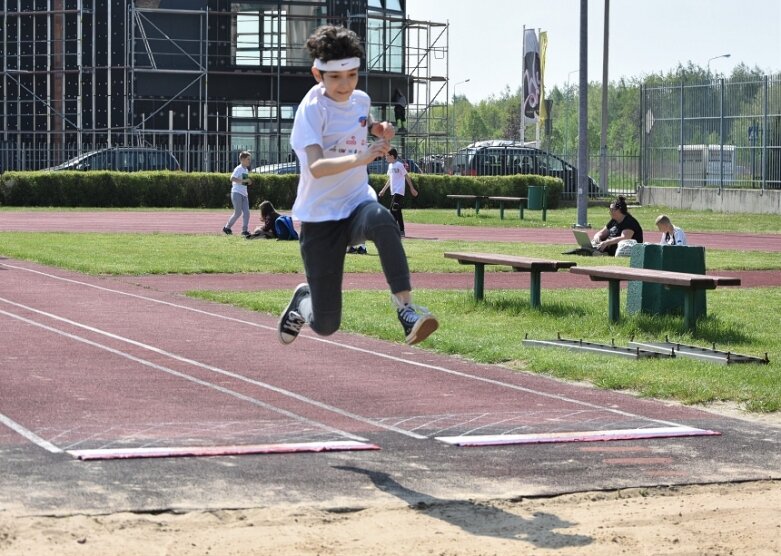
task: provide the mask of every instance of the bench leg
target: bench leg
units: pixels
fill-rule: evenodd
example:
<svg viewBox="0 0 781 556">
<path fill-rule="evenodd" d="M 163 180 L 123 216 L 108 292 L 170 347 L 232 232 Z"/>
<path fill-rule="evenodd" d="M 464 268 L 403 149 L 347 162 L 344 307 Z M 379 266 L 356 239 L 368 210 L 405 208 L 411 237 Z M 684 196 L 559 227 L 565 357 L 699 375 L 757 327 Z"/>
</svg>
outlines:
<svg viewBox="0 0 781 556">
<path fill-rule="evenodd" d="M 500 220 L 503 220 L 504 218 L 504 202 L 501 202 L 501 200 L 499 205 L 500 213 Z"/>
<path fill-rule="evenodd" d="M 480 200 L 479 198 L 475 200 L 475 210 L 476 214 L 479 214 L 480 206 Z"/>
<path fill-rule="evenodd" d="M 485 266 L 484 264 L 476 263 L 475 265 L 474 278 L 474 295 L 476 301 L 482 301 L 484 297 L 484 270 Z"/>
<path fill-rule="evenodd" d="M 524 218 L 524 203 L 522 200 L 520 203 L 519 213 L 520 211 L 520 219 L 523 220 Z"/>
<path fill-rule="evenodd" d="M 456 212 L 457 216 L 461 217 L 461 204 L 460 200 L 456 200 Z"/>
<path fill-rule="evenodd" d="M 620 318 L 620 280 L 608 280 L 608 311 L 609 321 L 612 323 L 617 323 Z"/>
<path fill-rule="evenodd" d="M 695 304 L 696 306 L 696 294 L 697 290 L 694 288 L 687 288 L 685 293 L 684 306 L 684 324 L 686 328 L 692 332 L 694 332 L 696 328 L 696 322 L 697 318 Z"/>
<path fill-rule="evenodd" d="M 541 304 L 541 273 L 532 271 L 530 274 L 530 304 L 531 308 L 539 308 Z"/>
</svg>

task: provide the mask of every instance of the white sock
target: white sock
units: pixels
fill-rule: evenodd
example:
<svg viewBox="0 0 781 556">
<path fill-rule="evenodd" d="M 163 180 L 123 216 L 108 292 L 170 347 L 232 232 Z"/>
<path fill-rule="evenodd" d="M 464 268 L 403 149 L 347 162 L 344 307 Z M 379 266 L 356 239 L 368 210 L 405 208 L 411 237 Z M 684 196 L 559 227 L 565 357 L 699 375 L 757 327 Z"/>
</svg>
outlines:
<svg viewBox="0 0 781 556">
<path fill-rule="evenodd" d="M 312 305 L 311 298 L 308 296 L 303 299 L 299 303 L 297 308 L 297 312 L 304 318 L 307 323 L 311 322 L 312 316 Z"/>
</svg>

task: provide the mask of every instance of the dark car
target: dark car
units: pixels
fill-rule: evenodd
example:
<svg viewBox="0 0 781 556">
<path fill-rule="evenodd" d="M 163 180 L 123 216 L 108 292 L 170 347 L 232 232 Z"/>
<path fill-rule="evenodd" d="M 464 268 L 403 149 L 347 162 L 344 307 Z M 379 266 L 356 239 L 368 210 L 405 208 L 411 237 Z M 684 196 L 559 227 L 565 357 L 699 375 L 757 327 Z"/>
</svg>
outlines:
<svg viewBox="0 0 781 556">
<path fill-rule="evenodd" d="M 548 152 L 513 141 L 501 140 L 475 142 L 458 151 L 452 162 L 453 173 L 459 175 L 482 176 L 525 174 L 545 175 L 560 178 L 564 184 L 564 193 L 573 194 L 577 191 L 577 169 L 566 161 Z M 598 193 L 598 187 L 593 179 L 589 177 L 589 194 Z"/>
<path fill-rule="evenodd" d="M 180 166 L 176 158 L 167 151 L 153 148 L 139 147 L 114 147 L 92 151 L 71 159 L 62 164 L 48 169 L 53 171 L 68 170 L 106 170 L 131 172 L 135 171 L 180 170 Z"/>
</svg>

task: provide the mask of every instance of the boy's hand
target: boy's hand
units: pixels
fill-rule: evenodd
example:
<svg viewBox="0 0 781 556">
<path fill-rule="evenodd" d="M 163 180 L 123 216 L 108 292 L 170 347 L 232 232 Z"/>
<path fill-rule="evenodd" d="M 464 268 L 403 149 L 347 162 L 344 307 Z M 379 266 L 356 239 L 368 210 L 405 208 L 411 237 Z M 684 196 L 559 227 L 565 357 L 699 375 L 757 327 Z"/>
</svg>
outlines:
<svg viewBox="0 0 781 556">
<path fill-rule="evenodd" d="M 381 139 L 388 141 L 392 140 L 395 136 L 396 133 L 393 124 L 386 122 L 382 122 L 380 123 L 375 123 L 372 127 L 372 134 Z"/>
<path fill-rule="evenodd" d="M 416 190 L 410 190 L 410 192 L 413 197 L 417 197 L 418 195 L 418 191 Z"/>
</svg>

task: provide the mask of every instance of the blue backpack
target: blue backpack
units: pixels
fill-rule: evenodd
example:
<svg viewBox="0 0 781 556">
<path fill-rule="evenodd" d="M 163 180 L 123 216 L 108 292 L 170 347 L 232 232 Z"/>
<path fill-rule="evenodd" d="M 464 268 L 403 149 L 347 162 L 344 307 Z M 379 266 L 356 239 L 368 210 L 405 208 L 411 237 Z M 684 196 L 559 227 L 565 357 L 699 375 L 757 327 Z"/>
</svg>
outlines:
<svg viewBox="0 0 781 556">
<path fill-rule="evenodd" d="M 274 228 L 275 226 L 275 232 L 278 240 L 299 240 L 299 236 L 294 227 L 293 222 L 291 217 L 282 215 L 275 220 Z"/>
</svg>

